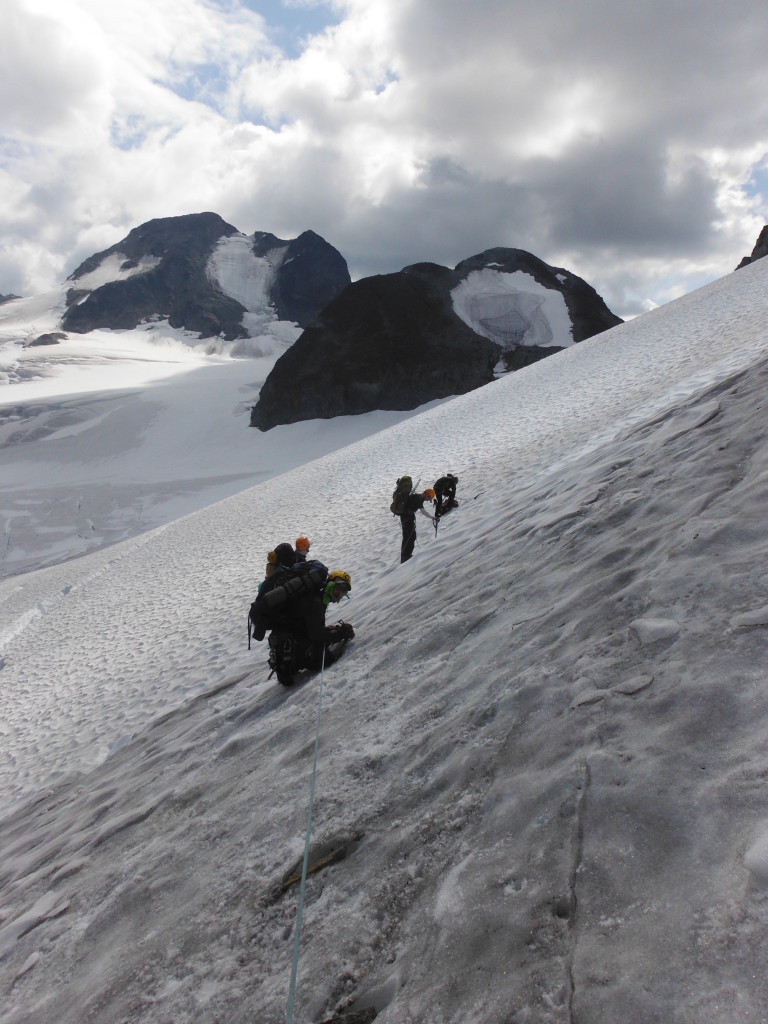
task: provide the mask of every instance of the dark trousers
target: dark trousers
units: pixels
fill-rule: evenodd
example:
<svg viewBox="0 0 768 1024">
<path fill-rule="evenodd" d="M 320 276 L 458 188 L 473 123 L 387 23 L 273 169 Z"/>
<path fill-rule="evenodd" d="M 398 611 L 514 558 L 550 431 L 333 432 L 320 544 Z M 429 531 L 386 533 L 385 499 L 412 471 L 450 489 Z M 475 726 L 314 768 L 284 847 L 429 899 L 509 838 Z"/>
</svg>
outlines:
<svg viewBox="0 0 768 1024">
<path fill-rule="evenodd" d="M 401 564 L 411 558 L 413 553 L 416 540 L 416 525 L 415 514 L 405 514 L 401 515 L 402 542 L 401 545 Z"/>
<path fill-rule="evenodd" d="M 332 641 L 325 644 L 319 643 L 312 644 L 306 635 L 296 634 L 285 631 L 272 631 L 269 640 L 269 645 L 272 655 L 270 665 L 277 671 L 279 681 L 287 684 L 293 676 L 303 669 L 318 671 L 324 666 L 329 666 L 342 655 L 346 641 Z"/>
<path fill-rule="evenodd" d="M 456 506 L 455 497 L 456 489 L 454 485 L 453 487 L 444 489 L 436 489 L 435 506 L 436 517 L 439 519 L 445 512 Z"/>
<path fill-rule="evenodd" d="M 305 649 L 303 657 L 303 666 L 314 671 L 319 671 L 324 665 L 329 666 L 340 657 L 344 647 L 344 641 L 335 641 L 326 644 L 324 656 L 323 654 L 323 644 L 314 644 L 310 645 Z"/>
</svg>

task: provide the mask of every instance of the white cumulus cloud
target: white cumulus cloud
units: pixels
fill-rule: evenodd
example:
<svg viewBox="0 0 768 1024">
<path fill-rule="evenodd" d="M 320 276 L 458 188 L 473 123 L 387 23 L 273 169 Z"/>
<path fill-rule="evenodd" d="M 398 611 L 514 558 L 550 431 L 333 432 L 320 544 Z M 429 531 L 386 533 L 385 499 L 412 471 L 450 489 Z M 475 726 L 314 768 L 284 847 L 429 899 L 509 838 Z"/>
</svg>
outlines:
<svg viewBox="0 0 768 1024">
<path fill-rule="evenodd" d="M 762 51 L 764 7 L 758 0 L 744 0 L 736 13 L 713 0 L 618 5 L 604 0 L 573 7 L 547 0 L 534 5 L 497 0 L 334 0 L 330 3 L 259 3 L 236 0 L 136 0 L 121 6 L 97 0 L 6 0 L 0 44 L 0 292 L 39 292 L 64 276 L 83 258 L 149 218 L 214 209 L 242 231 L 266 230 L 288 238 L 312 227 L 343 252 L 354 276 L 392 271 L 422 259 L 450 264 L 499 244 L 523 248 L 586 277 L 619 315 L 630 315 L 730 270 L 750 249 L 768 213 L 763 171 L 768 150 L 768 72 Z M 279 19 L 291 15 L 290 50 Z"/>
</svg>

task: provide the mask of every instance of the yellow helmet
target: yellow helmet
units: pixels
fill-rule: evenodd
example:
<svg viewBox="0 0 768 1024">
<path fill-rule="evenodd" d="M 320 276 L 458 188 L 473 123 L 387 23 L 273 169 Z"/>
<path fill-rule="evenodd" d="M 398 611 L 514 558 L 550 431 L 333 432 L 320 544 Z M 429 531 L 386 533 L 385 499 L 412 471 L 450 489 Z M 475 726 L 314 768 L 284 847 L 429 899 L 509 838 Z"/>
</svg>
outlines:
<svg viewBox="0 0 768 1024">
<path fill-rule="evenodd" d="M 345 571 L 336 569 L 331 571 L 328 576 L 328 582 L 337 585 L 341 585 L 345 586 L 347 591 L 351 590 L 351 576 Z"/>
</svg>

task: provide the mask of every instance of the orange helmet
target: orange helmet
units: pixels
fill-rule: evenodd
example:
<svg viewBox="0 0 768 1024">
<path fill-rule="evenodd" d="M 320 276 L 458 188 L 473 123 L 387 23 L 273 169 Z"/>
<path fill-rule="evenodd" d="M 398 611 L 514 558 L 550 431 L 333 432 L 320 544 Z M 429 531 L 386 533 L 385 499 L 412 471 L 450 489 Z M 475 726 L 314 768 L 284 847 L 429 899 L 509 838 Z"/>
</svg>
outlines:
<svg viewBox="0 0 768 1024">
<path fill-rule="evenodd" d="M 435 497 L 435 492 L 433 488 L 428 488 L 423 492 L 425 497 L 432 501 Z"/>
<path fill-rule="evenodd" d="M 297 552 L 305 552 L 309 551 L 310 545 L 309 539 L 303 536 L 301 536 L 296 539 L 295 544 L 295 548 Z"/>
</svg>

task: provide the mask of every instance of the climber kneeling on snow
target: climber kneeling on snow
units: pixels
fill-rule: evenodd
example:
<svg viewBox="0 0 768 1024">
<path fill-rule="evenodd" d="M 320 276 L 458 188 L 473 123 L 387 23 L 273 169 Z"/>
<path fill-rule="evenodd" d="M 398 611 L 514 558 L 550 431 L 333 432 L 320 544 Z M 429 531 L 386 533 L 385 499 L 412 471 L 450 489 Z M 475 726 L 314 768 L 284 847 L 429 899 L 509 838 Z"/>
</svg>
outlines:
<svg viewBox="0 0 768 1024">
<path fill-rule="evenodd" d="M 456 487 L 458 483 L 458 477 L 448 472 L 446 475 L 439 478 L 434 484 L 435 502 L 435 520 L 438 521 L 445 514 L 452 509 L 458 507 L 458 503 L 456 500 Z"/>
<path fill-rule="evenodd" d="M 306 668 L 317 670 L 334 662 L 342 654 L 346 642 L 355 636 L 351 625 L 342 621 L 330 626 L 324 625 L 328 604 L 335 604 L 351 592 L 351 579 L 347 572 L 340 570 L 329 572 L 320 562 L 306 562 L 285 573 L 282 578 L 274 573 L 279 581 L 269 588 L 263 586 L 251 608 L 249 619 L 256 639 L 262 640 L 267 630 L 271 630 L 269 638 L 269 664 L 281 684 L 290 685 L 298 672 Z"/>
</svg>

